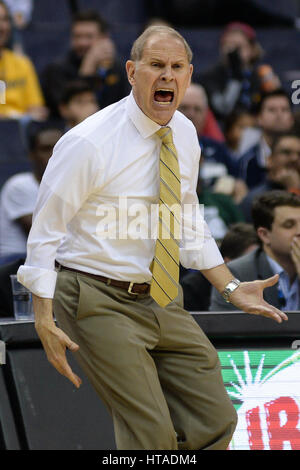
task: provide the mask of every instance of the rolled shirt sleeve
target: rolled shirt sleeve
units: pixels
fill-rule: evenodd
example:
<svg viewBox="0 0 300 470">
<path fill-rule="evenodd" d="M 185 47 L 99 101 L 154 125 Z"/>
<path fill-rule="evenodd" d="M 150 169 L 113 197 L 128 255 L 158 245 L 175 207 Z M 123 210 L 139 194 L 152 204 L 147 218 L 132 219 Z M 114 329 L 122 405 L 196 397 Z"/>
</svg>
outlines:
<svg viewBox="0 0 300 470">
<path fill-rule="evenodd" d="M 33 222 L 27 242 L 27 257 L 24 265 L 20 266 L 17 275 L 19 281 L 38 297 L 53 298 L 56 284 L 55 258 L 57 250 L 67 230 L 67 225 L 75 215 L 94 188 L 98 170 L 98 161 L 95 157 L 96 150 L 91 143 L 80 137 L 66 134 L 56 145 L 45 172 L 39 190 L 37 203 L 33 215 Z"/>
</svg>

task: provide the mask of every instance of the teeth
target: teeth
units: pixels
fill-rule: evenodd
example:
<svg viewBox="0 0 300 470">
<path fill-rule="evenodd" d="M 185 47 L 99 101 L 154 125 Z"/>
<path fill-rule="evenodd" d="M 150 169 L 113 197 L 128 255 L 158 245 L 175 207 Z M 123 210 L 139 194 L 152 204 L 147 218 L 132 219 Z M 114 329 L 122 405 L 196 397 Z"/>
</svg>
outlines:
<svg viewBox="0 0 300 470">
<path fill-rule="evenodd" d="M 163 92 L 167 93 L 171 93 L 172 94 L 172 98 L 168 101 L 158 101 L 154 100 L 158 103 L 163 106 L 166 106 L 173 102 L 174 90 L 170 89 L 160 88 L 155 90 L 155 93 Z"/>
</svg>

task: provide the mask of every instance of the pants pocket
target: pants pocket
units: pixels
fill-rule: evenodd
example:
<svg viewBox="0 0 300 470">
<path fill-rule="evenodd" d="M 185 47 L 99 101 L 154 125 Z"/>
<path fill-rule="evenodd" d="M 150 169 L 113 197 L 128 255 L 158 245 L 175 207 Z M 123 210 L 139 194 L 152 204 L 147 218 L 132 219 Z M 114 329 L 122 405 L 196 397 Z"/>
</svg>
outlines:
<svg viewBox="0 0 300 470">
<path fill-rule="evenodd" d="M 95 315 L 99 315 L 99 306 L 97 309 L 96 307 L 99 302 L 99 298 L 101 294 L 99 293 L 99 289 L 87 280 L 86 280 L 81 276 L 77 274 L 77 279 L 79 290 L 79 294 L 76 315 L 77 321 Z"/>
</svg>

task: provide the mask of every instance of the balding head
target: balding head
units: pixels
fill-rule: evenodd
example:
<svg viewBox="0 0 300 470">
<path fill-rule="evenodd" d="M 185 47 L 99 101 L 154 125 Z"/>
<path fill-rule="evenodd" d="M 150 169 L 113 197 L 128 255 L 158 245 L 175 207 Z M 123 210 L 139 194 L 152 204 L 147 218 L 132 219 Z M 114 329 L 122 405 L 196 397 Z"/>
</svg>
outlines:
<svg viewBox="0 0 300 470">
<path fill-rule="evenodd" d="M 163 25 L 159 24 L 161 25 L 156 25 L 148 27 L 136 40 L 133 44 L 131 51 L 130 59 L 133 61 L 140 61 L 142 57 L 145 45 L 150 38 L 155 35 L 161 35 L 170 36 L 176 38 L 182 42 L 187 54 L 188 62 L 191 63 L 193 55 L 190 47 L 186 41 L 180 33 L 174 29 L 168 26 Z"/>
<path fill-rule="evenodd" d="M 202 86 L 194 83 L 192 83 L 187 89 L 179 107 L 179 111 L 181 111 L 186 117 L 192 121 L 196 129 L 199 136 L 200 136 L 203 130 L 205 123 L 206 115 L 208 106 L 208 102 L 206 92 Z"/>
<path fill-rule="evenodd" d="M 182 100 L 187 88 L 190 84 L 193 70 L 193 66 L 189 61 L 187 50 L 183 38 L 174 30 L 165 26 L 155 26 L 147 29 L 137 41 L 133 47 L 132 54 L 132 59 L 126 62 L 126 69 L 129 82 L 132 87 L 134 97 L 137 104 L 146 116 L 160 125 L 166 125 L 172 118 L 179 105 Z"/>
</svg>

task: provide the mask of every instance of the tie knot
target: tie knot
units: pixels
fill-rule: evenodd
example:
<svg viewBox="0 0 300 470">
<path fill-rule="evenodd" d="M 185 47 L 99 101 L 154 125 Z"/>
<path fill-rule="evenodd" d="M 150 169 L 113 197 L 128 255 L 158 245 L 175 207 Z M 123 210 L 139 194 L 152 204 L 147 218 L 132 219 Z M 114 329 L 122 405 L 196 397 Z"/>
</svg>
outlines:
<svg viewBox="0 0 300 470">
<path fill-rule="evenodd" d="M 166 144 L 173 144 L 172 131 L 173 130 L 169 127 L 161 127 L 156 133 L 165 145 Z"/>
</svg>

